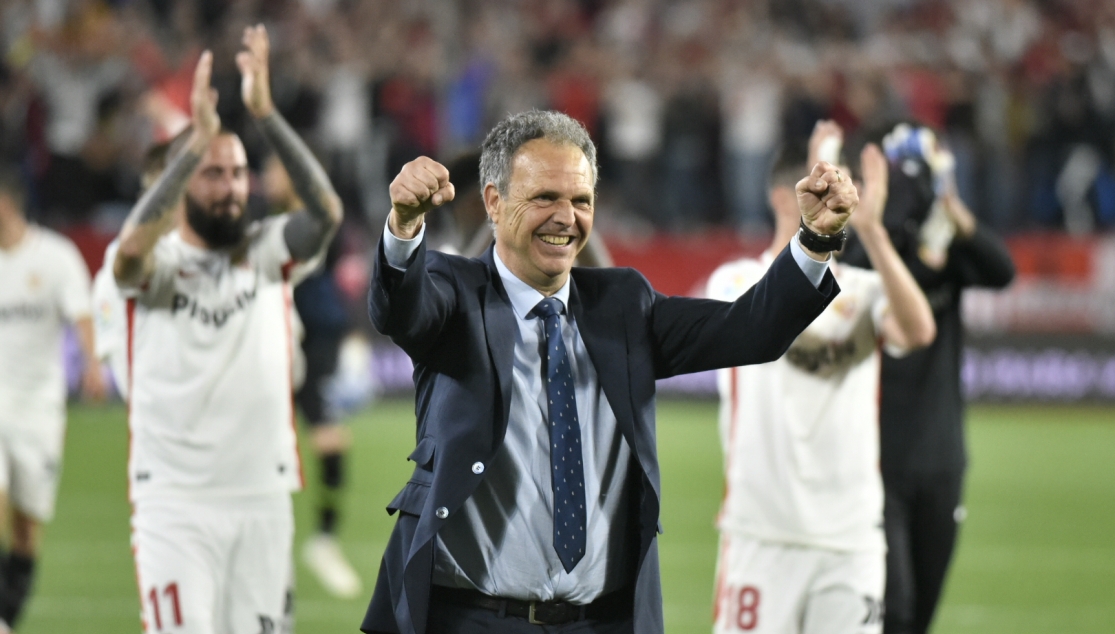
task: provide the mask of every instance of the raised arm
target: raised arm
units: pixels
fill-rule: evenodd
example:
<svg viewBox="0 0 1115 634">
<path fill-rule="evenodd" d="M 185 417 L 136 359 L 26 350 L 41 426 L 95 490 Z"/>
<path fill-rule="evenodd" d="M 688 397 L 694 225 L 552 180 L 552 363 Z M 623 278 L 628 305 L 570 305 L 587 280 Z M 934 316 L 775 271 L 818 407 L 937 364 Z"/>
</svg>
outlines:
<svg viewBox="0 0 1115 634">
<path fill-rule="evenodd" d="M 113 264 L 113 272 L 118 285 L 125 288 L 135 288 L 145 284 L 154 270 L 154 248 L 158 240 L 173 224 L 175 210 L 179 207 L 188 183 L 212 140 L 220 132 L 220 120 L 216 112 L 217 94 L 210 86 L 212 55 L 206 50 L 201 56 L 196 67 L 191 95 L 192 131 L 184 149 L 173 156 L 165 170 L 134 206 L 120 233 L 119 244 Z"/>
<path fill-rule="evenodd" d="M 864 186 L 859 208 L 851 221 L 876 272 L 880 275 L 890 307 L 881 324 L 881 333 L 888 344 L 906 350 L 910 350 L 930 345 L 936 336 L 936 324 L 929 304 L 923 292 L 895 249 L 883 224 L 883 212 L 886 203 L 888 182 L 887 161 L 881 150 L 874 144 L 868 144 L 861 153 Z"/>
<path fill-rule="evenodd" d="M 1015 273 L 1014 263 L 1006 246 L 999 237 L 985 227 L 980 226 L 969 209 L 955 192 L 949 192 L 944 196 L 945 210 L 956 229 L 956 234 L 949 248 L 949 266 L 956 271 L 962 285 L 995 288 L 1004 288 L 1013 280 Z"/>
<path fill-rule="evenodd" d="M 455 191 L 446 168 L 428 157 L 419 157 L 405 165 L 389 187 L 393 207 L 388 217 L 388 226 L 382 235 L 368 297 L 370 319 L 378 331 L 389 336 L 414 359 L 420 359 L 433 346 L 454 305 L 452 275 L 448 270 L 435 270 L 426 259 L 425 240 L 418 239 L 422 230 L 425 212 L 453 199 Z"/>
<path fill-rule="evenodd" d="M 292 215 L 284 230 L 284 237 L 293 259 L 304 261 L 312 258 L 326 245 L 343 219 L 342 205 L 325 171 L 306 145 L 274 107 L 269 85 L 269 38 L 263 25 L 245 28 L 242 42 L 246 50 L 237 53 L 236 61 L 242 76 L 241 91 L 243 101 L 289 174 L 294 189 L 305 207 Z"/>
</svg>

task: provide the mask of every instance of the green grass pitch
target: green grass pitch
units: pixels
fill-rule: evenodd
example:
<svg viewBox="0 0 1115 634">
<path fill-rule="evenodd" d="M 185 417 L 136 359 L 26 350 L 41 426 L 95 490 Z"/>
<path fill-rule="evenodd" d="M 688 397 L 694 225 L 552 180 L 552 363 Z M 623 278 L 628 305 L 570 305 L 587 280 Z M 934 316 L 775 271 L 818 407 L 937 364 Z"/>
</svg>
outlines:
<svg viewBox="0 0 1115 634">
<path fill-rule="evenodd" d="M 966 500 L 969 513 L 935 630 L 937 634 L 1115 633 L 1115 410 L 1094 408 L 977 407 L 971 410 L 969 429 L 971 459 Z M 64 470 L 56 519 L 46 530 L 38 581 L 19 634 L 118 634 L 139 631 L 138 597 L 128 543 L 130 510 L 125 495 L 126 429 L 122 407 L 76 407 L 71 409 Z M 662 402 L 659 407 L 659 436 L 664 494 L 661 548 L 667 630 L 670 634 L 709 633 L 716 538 L 713 521 L 723 490 L 714 403 Z M 413 415 L 410 401 L 385 399 L 353 420 L 356 441 L 351 460 L 350 487 L 341 535 L 346 550 L 361 572 L 369 594 L 392 521 L 383 508 L 405 481 L 410 469 L 405 457 L 413 446 Z M 356 632 L 367 600 L 340 601 L 328 598 L 303 566 L 298 567 L 297 633 L 303 634 Z M 313 526 L 314 462 L 305 462 L 310 490 L 295 497 L 300 541 Z"/>
</svg>

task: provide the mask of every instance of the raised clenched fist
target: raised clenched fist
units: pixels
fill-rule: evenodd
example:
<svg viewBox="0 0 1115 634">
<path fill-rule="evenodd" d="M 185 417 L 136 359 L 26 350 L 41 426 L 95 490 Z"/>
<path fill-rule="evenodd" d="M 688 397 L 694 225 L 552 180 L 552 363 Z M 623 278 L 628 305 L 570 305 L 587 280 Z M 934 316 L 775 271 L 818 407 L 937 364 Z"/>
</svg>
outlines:
<svg viewBox="0 0 1115 634">
<path fill-rule="evenodd" d="M 398 237 L 408 239 L 413 237 L 421 226 L 424 214 L 434 208 L 452 200 L 455 195 L 454 185 L 449 181 L 449 173 L 446 167 L 427 157 L 420 157 L 404 165 L 389 187 L 393 211 L 388 219 L 392 232 Z"/>
<path fill-rule="evenodd" d="M 823 161 L 816 164 L 810 174 L 805 178 L 798 182 L 795 189 L 799 208 L 806 226 L 816 233 L 824 235 L 838 234 L 845 226 L 859 202 L 858 193 L 849 174 L 843 174 L 836 166 Z"/>
</svg>

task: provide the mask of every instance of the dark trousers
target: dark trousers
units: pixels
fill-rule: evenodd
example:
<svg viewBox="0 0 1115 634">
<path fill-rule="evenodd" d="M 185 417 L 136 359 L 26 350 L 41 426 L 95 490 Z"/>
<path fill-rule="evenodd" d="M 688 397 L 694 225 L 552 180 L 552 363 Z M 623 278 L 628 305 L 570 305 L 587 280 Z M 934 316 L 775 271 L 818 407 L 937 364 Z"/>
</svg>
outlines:
<svg viewBox="0 0 1115 634">
<path fill-rule="evenodd" d="M 958 529 L 963 473 L 890 476 L 884 474 L 885 502 L 884 520 L 888 547 L 884 634 L 923 634 L 927 632 L 935 611 L 955 545 Z"/>
<path fill-rule="evenodd" d="M 481 608 L 467 607 L 436 601 L 431 601 L 426 632 L 430 634 L 634 634 L 632 614 L 617 616 L 616 620 L 603 621 L 590 619 L 559 625 L 533 625 L 525 618 L 510 616 L 501 616 L 497 612 Z"/>
</svg>

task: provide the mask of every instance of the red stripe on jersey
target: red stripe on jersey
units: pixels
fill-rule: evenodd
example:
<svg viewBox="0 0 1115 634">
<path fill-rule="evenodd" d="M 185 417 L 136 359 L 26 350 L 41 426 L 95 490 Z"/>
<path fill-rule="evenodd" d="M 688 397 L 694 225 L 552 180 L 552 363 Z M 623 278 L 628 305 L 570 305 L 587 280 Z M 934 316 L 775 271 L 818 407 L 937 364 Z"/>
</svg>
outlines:
<svg viewBox="0 0 1115 634">
<path fill-rule="evenodd" d="M 135 298 L 128 298 L 126 302 L 126 338 L 127 376 L 123 378 L 128 384 L 127 413 L 128 434 L 127 481 L 128 497 L 130 501 L 132 482 L 130 470 L 132 461 L 133 445 L 131 397 L 134 392 L 133 367 Z M 130 503 L 131 512 L 130 533 L 133 539 L 131 549 L 137 590 L 139 595 L 141 611 L 141 625 L 143 633 L 149 631 L 144 609 L 144 599 L 139 569 L 138 554 L 138 548 L 135 544 L 134 536 L 135 504 Z"/>
<path fill-rule="evenodd" d="M 718 560 L 718 570 L 714 590 L 713 622 L 715 626 L 719 618 L 721 608 L 722 594 L 724 591 L 724 585 L 729 563 L 727 558 L 729 549 L 730 537 L 730 533 L 724 531 L 721 538 L 720 552 Z"/>
<path fill-rule="evenodd" d="M 127 488 L 129 502 L 132 498 L 132 490 L 131 469 L 133 454 L 132 415 L 131 400 L 134 393 L 134 381 L 133 376 L 134 352 L 135 306 L 137 301 L 133 298 L 127 298 L 126 303 L 126 341 L 127 375 L 124 379 L 127 383 L 127 413 L 128 435 L 127 477 L 128 481 Z"/>
<path fill-rule="evenodd" d="M 291 277 L 292 270 L 296 266 L 297 262 L 294 260 L 289 260 L 281 266 L 281 275 L 284 282 L 289 282 Z"/>
<path fill-rule="evenodd" d="M 298 469 L 300 488 L 305 488 L 305 481 L 303 468 L 297 444 L 297 428 L 295 418 L 293 375 L 293 336 L 292 313 L 294 308 L 292 295 L 293 289 L 289 282 L 291 271 L 297 262 L 290 260 L 281 267 L 282 275 L 284 281 L 283 288 L 284 306 L 285 310 L 284 319 L 288 357 L 288 391 L 290 402 L 290 424 L 294 439 L 294 454 Z"/>
</svg>

